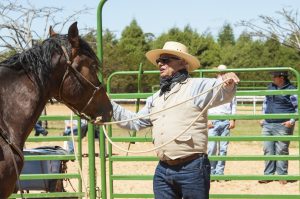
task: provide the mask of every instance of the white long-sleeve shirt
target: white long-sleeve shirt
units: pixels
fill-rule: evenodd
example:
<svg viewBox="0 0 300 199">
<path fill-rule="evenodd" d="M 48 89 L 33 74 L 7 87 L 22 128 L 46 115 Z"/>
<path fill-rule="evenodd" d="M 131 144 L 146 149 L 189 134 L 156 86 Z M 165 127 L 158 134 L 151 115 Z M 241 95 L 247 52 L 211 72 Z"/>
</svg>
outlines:
<svg viewBox="0 0 300 199">
<path fill-rule="evenodd" d="M 237 101 L 235 96 L 230 103 L 223 104 L 219 106 L 211 108 L 208 110 L 208 114 L 211 115 L 225 115 L 234 114 L 236 113 Z"/>
</svg>

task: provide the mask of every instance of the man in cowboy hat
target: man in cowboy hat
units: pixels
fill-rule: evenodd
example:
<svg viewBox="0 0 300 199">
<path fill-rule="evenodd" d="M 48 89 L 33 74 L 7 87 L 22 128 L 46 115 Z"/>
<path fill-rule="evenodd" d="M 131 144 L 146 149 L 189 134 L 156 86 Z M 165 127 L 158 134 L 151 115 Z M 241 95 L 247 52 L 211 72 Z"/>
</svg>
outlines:
<svg viewBox="0 0 300 199">
<path fill-rule="evenodd" d="M 207 155 L 207 108 L 217 106 L 224 103 L 230 102 L 234 96 L 239 78 L 233 73 L 226 73 L 221 76 L 225 82 L 221 87 L 222 81 L 212 78 L 191 78 L 188 73 L 196 69 L 200 66 L 199 60 L 195 57 L 189 54 L 186 46 L 178 42 L 170 41 L 165 43 L 164 47 L 161 49 L 152 50 L 146 53 L 147 59 L 152 63 L 157 66 L 160 72 L 160 90 L 147 98 L 145 106 L 138 113 L 134 113 L 125 109 L 117 104 L 113 102 L 113 119 L 117 121 L 162 111 L 144 118 L 118 124 L 122 127 L 133 130 L 140 130 L 147 127 L 152 127 L 153 139 L 157 155 L 160 160 L 157 166 L 154 177 L 153 186 L 155 197 L 157 199 L 192 198 L 198 198 L 205 199 L 209 197 L 210 179 L 210 165 Z M 162 110 L 184 101 L 187 101 L 163 112 Z M 209 91 L 199 96 L 198 95 L 205 91 Z M 164 144 L 172 140 L 169 144 Z"/>
</svg>

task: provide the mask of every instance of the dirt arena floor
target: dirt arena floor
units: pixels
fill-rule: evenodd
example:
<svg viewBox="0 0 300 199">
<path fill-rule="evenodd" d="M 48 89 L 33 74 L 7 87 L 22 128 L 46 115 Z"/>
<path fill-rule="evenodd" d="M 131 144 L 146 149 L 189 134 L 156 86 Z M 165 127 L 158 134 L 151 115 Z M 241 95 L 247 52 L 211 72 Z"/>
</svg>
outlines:
<svg viewBox="0 0 300 199">
<path fill-rule="evenodd" d="M 268 184 L 260 184 L 256 181 L 244 181 L 246 180 L 236 181 L 229 181 L 211 182 L 211 194 L 277 194 L 299 194 L 300 199 L 300 187 L 299 182 L 285 184 L 284 186 L 275 181 Z M 263 173 L 264 165 L 264 161 L 227 161 L 226 164 L 225 175 L 260 175 Z M 144 174 L 151 175 L 154 173 L 156 162 L 114 162 L 114 174 Z M 152 181 L 122 181 L 124 180 L 114 182 L 114 193 L 152 193 Z M 229 144 L 228 155 L 258 155 L 263 154 L 262 149 L 262 142 L 243 142 L 241 143 L 233 142 Z M 71 111 L 62 105 L 58 105 L 54 106 L 47 106 L 47 114 L 52 115 L 68 115 Z M 289 174 L 299 175 L 299 161 L 289 161 Z M 153 147 L 153 145 L 149 143 L 137 143 L 131 145 L 130 150 L 145 150 Z M 87 182 L 88 170 L 88 158 L 83 158 L 83 172 L 86 183 Z M 96 168 L 98 185 L 100 188 L 100 163 L 99 158 L 96 157 Z M 68 172 L 76 172 L 77 168 L 77 162 L 68 162 Z M 291 155 L 296 155 L 300 152 L 296 146 L 289 149 Z M 83 138 L 83 150 L 86 154 L 88 150 L 87 143 L 87 139 Z M 116 155 L 127 155 L 123 152 L 116 149 L 113 150 Z M 128 148 L 128 143 L 117 143 L 124 148 Z M 66 186 L 66 190 L 72 191 L 71 185 L 67 184 Z M 96 140 L 96 152 L 99 153 L 98 144 L 98 140 Z M 37 143 L 32 143 L 26 147 L 35 147 Z M 155 156 L 154 152 L 153 152 L 144 155 Z M 73 185 L 76 189 L 76 182 L 72 182 Z M 46 143 L 38 143 L 40 145 Z"/>
</svg>

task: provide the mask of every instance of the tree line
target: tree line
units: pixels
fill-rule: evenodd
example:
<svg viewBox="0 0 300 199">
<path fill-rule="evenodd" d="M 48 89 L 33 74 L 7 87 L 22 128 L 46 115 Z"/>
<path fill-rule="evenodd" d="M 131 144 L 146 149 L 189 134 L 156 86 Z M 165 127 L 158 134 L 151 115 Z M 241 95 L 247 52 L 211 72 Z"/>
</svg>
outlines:
<svg viewBox="0 0 300 199">
<path fill-rule="evenodd" d="M 248 29 L 236 37 L 234 34 L 234 30 L 232 25 L 228 23 L 224 24 L 215 38 L 210 32 L 199 33 L 194 29 L 188 25 L 183 28 L 174 27 L 156 37 L 151 33 L 145 33 L 138 24 L 137 20 L 133 19 L 129 25 L 124 28 L 119 39 L 112 31 L 107 29 L 103 31 L 103 52 L 102 75 L 104 79 L 104 83 L 107 83 L 107 79 L 114 71 L 129 71 L 138 70 L 139 65 L 143 63 L 143 70 L 155 70 L 156 68 L 146 60 L 145 53 L 151 49 L 162 48 L 166 41 L 178 41 L 188 46 L 190 53 L 195 56 L 200 60 L 202 69 L 211 69 L 221 64 L 224 64 L 231 68 L 281 67 L 279 66 L 291 67 L 297 70 L 300 70 L 300 21 L 298 18 L 298 11 L 282 9 L 282 11 L 277 12 L 278 17 L 260 16 L 263 26 L 258 26 L 254 21 L 241 21 L 237 25 L 246 27 Z M 31 2 L 28 6 L 24 6 L 21 1 L 4 0 L 0 2 L 0 29 L 4 31 L 0 33 L 0 61 L 16 53 L 20 52 L 40 43 L 47 38 L 46 33 L 50 25 L 54 26 L 56 31 L 60 32 L 67 23 L 75 20 L 81 15 L 88 12 L 91 8 L 84 8 L 71 14 L 64 19 L 58 19 L 56 15 L 63 12 L 63 8 L 51 7 L 46 7 L 36 8 Z M 136 76 L 121 77 L 123 78 L 114 78 L 111 87 L 112 92 L 137 92 L 137 80 Z M 159 75 L 143 75 L 142 92 L 151 92 L 154 85 L 159 85 Z M 263 72 L 257 73 L 240 73 L 238 74 L 242 80 L 251 81 L 271 80 L 270 74 Z M 93 29 L 87 29 L 82 37 L 88 41 L 96 52 L 96 31 Z M 34 23 L 40 25 L 42 33 L 40 33 L 32 27 Z"/>
<path fill-rule="evenodd" d="M 144 33 L 142 29 L 135 19 L 122 31 L 121 37 L 117 39 L 115 34 L 107 29 L 103 33 L 103 73 L 104 81 L 106 81 L 109 75 L 116 71 L 130 71 L 137 70 L 141 62 L 144 70 L 156 70 L 155 66 L 148 62 L 144 54 L 151 49 L 162 48 L 166 41 L 177 41 L 187 45 L 191 54 L 195 56 L 200 60 L 202 69 L 211 69 L 216 67 L 221 64 L 225 64 L 230 68 L 244 68 L 267 67 L 290 67 L 300 70 L 300 54 L 298 50 L 293 48 L 288 47 L 279 40 L 274 39 L 275 37 L 264 39 L 254 39 L 250 33 L 244 32 L 235 39 L 234 30 L 231 24 L 224 24 L 216 39 L 209 33 L 199 33 L 188 25 L 182 29 L 175 27 L 162 34 L 157 37 L 150 33 Z M 137 92 L 136 76 L 123 77 L 121 78 L 115 78 L 112 83 L 112 92 Z M 159 84 L 159 76 L 143 76 L 143 92 L 150 92 L 153 85 Z M 267 77 L 265 72 L 260 73 L 240 73 L 241 79 L 250 80 L 265 80 L 269 78 L 271 82 L 271 76 Z M 96 41 L 95 32 L 90 32 L 83 37 L 91 43 L 96 49 Z"/>
</svg>

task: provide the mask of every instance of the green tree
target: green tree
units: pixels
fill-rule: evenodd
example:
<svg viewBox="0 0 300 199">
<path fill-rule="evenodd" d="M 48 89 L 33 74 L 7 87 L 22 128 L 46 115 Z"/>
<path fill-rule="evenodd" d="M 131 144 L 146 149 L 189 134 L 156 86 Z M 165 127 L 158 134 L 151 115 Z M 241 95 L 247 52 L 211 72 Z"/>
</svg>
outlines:
<svg viewBox="0 0 300 199">
<path fill-rule="evenodd" d="M 145 54 L 149 49 L 149 45 L 146 40 L 146 35 L 148 39 L 148 34 L 145 35 L 135 19 L 133 19 L 129 26 L 125 27 L 125 28 L 122 32 L 120 40 L 117 45 L 117 53 L 119 58 L 122 58 L 122 63 L 117 63 L 119 64 L 117 70 L 138 70 L 139 63 L 143 63 L 146 61 Z M 136 84 L 136 76 L 129 76 L 124 80 L 128 83 L 126 87 L 122 81 L 114 80 L 114 88 L 118 88 L 121 90 L 128 92 L 136 92 L 137 89 Z"/>
<path fill-rule="evenodd" d="M 275 66 L 279 66 L 280 55 L 280 49 L 281 45 L 278 39 L 274 39 L 277 37 L 275 35 L 273 39 L 266 39 L 268 40 L 264 42 L 262 58 L 261 57 L 263 66 L 264 65 Z"/>
<path fill-rule="evenodd" d="M 141 62 L 145 61 L 145 57 L 144 54 L 149 50 L 149 46 L 146 40 L 145 34 L 143 32 L 140 26 L 138 25 L 136 19 L 132 20 L 132 21 L 129 26 L 125 27 L 125 28 L 122 33 L 121 38 L 119 42 L 118 47 L 122 54 L 124 59 L 123 58 L 125 68 L 132 69 L 137 69 L 137 65 Z"/>
<path fill-rule="evenodd" d="M 103 33 L 103 76 L 105 80 L 106 82 L 106 80 L 112 72 L 116 71 L 121 65 L 122 61 L 122 57 L 119 56 L 120 53 L 118 47 L 118 40 L 116 39 L 116 35 L 112 32 L 110 30 L 106 29 Z"/>
<path fill-rule="evenodd" d="M 235 44 L 235 40 L 234 36 L 233 29 L 230 24 L 225 24 L 222 28 L 218 35 L 218 40 L 217 38 L 218 43 L 221 47 L 225 47 L 229 45 L 233 45 Z"/>
<path fill-rule="evenodd" d="M 232 51 L 233 60 L 232 64 L 234 67 L 241 68 L 243 67 L 246 68 L 261 66 L 261 56 L 263 52 L 263 46 L 264 46 L 263 42 L 259 41 L 253 41 L 245 40 L 241 39 L 240 41 L 239 39 L 235 46 L 234 51 Z"/>
<path fill-rule="evenodd" d="M 198 50 L 196 54 L 199 58 L 201 63 L 201 67 L 204 68 L 211 68 L 216 66 L 220 64 L 221 57 L 220 56 L 220 50 L 221 50 L 219 46 L 215 41 L 212 35 L 210 34 L 200 35 L 199 41 L 197 45 L 198 46 Z"/>
</svg>

